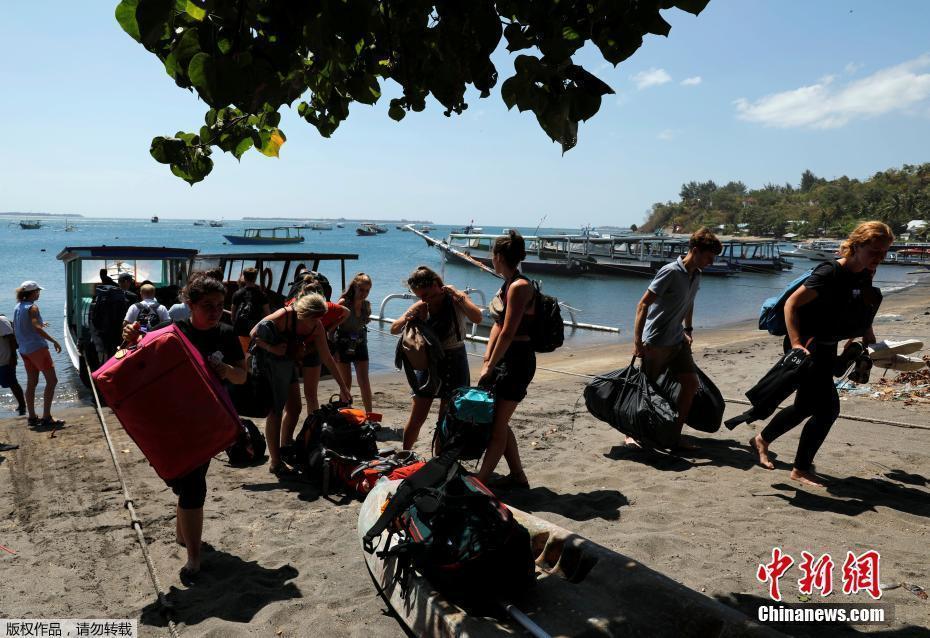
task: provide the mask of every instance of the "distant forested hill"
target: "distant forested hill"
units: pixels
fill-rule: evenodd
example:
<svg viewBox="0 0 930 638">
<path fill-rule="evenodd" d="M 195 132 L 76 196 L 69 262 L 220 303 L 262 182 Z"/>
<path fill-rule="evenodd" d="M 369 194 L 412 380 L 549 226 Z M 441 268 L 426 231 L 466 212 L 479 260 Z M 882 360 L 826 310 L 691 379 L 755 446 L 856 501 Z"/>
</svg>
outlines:
<svg viewBox="0 0 930 638">
<path fill-rule="evenodd" d="M 740 181 L 719 185 L 712 181 L 687 183 L 681 187 L 679 202 L 655 203 L 647 220 L 641 229 L 647 231 L 678 226 L 681 232 L 688 232 L 702 226 L 716 228 L 723 224 L 723 233 L 734 233 L 740 230 L 755 235 L 781 235 L 787 232 L 794 232 L 802 236 L 844 236 L 860 220 L 873 219 L 886 221 L 896 233 L 902 232 L 910 220 L 930 218 L 930 162 L 919 165 L 904 165 L 900 168 L 882 171 L 863 181 L 844 176 L 830 181 L 818 177 L 809 170 L 803 172 L 799 186 L 768 184 L 759 189 L 750 190 Z"/>
</svg>

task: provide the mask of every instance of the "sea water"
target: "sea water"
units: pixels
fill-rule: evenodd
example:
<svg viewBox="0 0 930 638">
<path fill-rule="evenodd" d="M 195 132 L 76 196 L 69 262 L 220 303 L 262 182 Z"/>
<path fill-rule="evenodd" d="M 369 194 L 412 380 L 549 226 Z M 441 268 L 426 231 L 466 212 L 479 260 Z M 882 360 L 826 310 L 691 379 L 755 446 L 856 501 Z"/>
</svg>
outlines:
<svg viewBox="0 0 930 638">
<path fill-rule="evenodd" d="M 65 221 L 60 218 L 45 219 L 40 230 L 20 230 L 17 218 L 0 218 L 0 311 L 12 319 L 16 288 L 23 280 L 36 280 L 44 289 L 38 303 L 54 337 L 63 342 L 64 266 L 55 256 L 67 246 L 161 246 L 196 249 L 204 253 L 274 251 L 274 247 L 228 245 L 223 234 L 241 234 L 245 228 L 274 226 L 274 221 L 228 221 L 224 227 L 194 226 L 192 220 L 163 219 L 158 223 L 136 219 L 71 218 L 76 231 L 64 232 Z M 358 260 L 345 263 L 347 280 L 357 272 L 368 273 L 374 282 L 370 296 L 375 316 L 383 298 L 390 294 L 406 292 L 406 277 L 419 265 L 426 265 L 441 273 L 447 285 L 480 290 L 472 298 L 490 300 L 499 288 L 501 280 L 474 267 L 443 260 L 441 253 L 413 233 L 400 231 L 391 224 L 388 233 L 364 237 L 355 235 L 356 223 L 346 222 L 344 227 L 326 231 L 302 230 L 306 242 L 276 247 L 280 252 L 329 252 L 358 254 Z M 543 290 L 576 309 L 578 322 L 618 327 L 620 334 L 583 330 L 567 331 L 567 344 L 615 343 L 630 339 L 636 306 L 648 284 L 648 279 L 598 275 L 568 276 L 530 274 L 541 281 Z M 814 264 L 799 258 L 791 270 L 776 274 L 741 273 L 731 277 L 704 277 L 696 304 L 694 322 L 699 334 L 700 329 L 756 317 L 762 300 L 777 293 L 796 276 Z M 379 333 L 389 326 L 372 321 L 369 342 L 372 371 L 393 369 L 394 338 Z M 60 403 L 88 400 L 66 353 L 53 355 L 61 382 L 56 395 Z M 912 267 L 882 266 L 876 282 L 886 292 L 913 283 Z M 341 286 L 339 262 L 322 262 L 321 270 L 334 286 L 334 301 Z M 383 309 L 386 317 L 398 317 L 413 301 L 393 298 Z M 14 404 L 8 390 L 0 390 L 0 414 L 7 414 Z M 430 236 L 442 239 L 453 229 L 448 226 L 437 226 Z M 521 232 L 551 234 L 571 229 L 521 229 Z M 26 381 L 21 360 L 17 369 L 21 384 Z M 473 353 L 482 352 L 483 344 L 471 344 Z M 501 228 L 484 226 L 486 232 L 499 232 Z M 474 373 L 481 359 L 472 359 Z"/>
</svg>

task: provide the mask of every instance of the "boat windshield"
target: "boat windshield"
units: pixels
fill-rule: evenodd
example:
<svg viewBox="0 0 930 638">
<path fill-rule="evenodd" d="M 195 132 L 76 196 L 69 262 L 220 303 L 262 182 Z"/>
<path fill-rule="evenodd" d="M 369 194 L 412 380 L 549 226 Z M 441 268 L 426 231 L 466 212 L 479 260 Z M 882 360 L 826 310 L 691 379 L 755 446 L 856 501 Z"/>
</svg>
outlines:
<svg viewBox="0 0 930 638">
<path fill-rule="evenodd" d="M 130 273 L 136 282 L 149 281 L 156 285 L 165 285 L 173 283 L 168 260 L 133 260 L 113 259 L 109 260 L 95 259 L 86 259 L 81 261 L 81 283 L 100 283 L 100 270 L 106 270 L 108 276 L 115 281 L 120 273 Z"/>
</svg>

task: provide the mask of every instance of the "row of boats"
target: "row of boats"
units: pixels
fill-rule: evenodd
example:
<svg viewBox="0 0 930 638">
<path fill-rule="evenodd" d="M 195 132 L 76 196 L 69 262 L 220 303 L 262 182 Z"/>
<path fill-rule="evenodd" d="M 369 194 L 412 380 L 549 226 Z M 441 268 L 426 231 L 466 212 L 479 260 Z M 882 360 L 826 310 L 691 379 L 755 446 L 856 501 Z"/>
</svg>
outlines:
<svg viewBox="0 0 930 638">
<path fill-rule="evenodd" d="M 893 243 L 883 263 L 891 265 L 922 266 L 930 265 L 930 243 L 917 243 Z M 782 254 L 791 257 L 797 257 L 815 260 L 825 260 L 837 258 L 842 242 L 838 240 L 811 240 L 794 246 L 793 250 L 783 250 Z"/>
</svg>

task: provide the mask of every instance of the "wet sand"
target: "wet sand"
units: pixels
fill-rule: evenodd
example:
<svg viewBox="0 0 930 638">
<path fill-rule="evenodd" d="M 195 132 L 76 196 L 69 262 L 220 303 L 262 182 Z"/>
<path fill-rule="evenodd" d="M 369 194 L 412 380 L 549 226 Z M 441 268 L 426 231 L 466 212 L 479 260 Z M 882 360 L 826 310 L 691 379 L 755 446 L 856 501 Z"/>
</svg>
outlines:
<svg viewBox="0 0 930 638">
<path fill-rule="evenodd" d="M 622 434 L 589 416 L 578 398 L 587 378 L 559 373 L 592 374 L 623 367 L 630 361 L 628 343 L 574 349 L 569 346 L 539 358 L 540 371 L 512 421 L 532 489 L 503 493 L 504 500 L 627 555 L 697 591 L 747 609 L 766 598 L 766 587 L 755 579 L 756 569 L 776 545 L 799 561 L 801 550 L 833 556 L 835 588 L 841 589 L 841 566 L 847 552 L 881 551 L 881 582 L 930 587 L 927 553 L 930 510 L 930 431 L 838 420 L 816 459 L 817 471 L 833 480 L 828 490 L 806 488 L 788 479 L 800 428 L 774 443 L 776 471 L 758 467 L 746 443 L 765 423 L 705 434 L 686 429 L 701 450 L 679 456 L 624 448 Z M 315 485 L 277 481 L 264 466 L 232 469 L 221 454 L 210 466 L 204 538 L 214 548 L 205 554 L 202 582 L 187 589 L 177 579 L 186 552 L 174 543 L 174 498 L 109 412 L 105 414 L 160 581 L 172 600 L 183 636 L 401 636 L 399 625 L 388 615 L 369 578 L 354 531 L 359 501 L 321 498 Z M 0 441 L 20 444 L 19 450 L 0 453 L 0 544 L 16 554 L 0 550 L 0 617 L 93 618 L 138 618 L 143 636 L 167 635 L 95 412 L 89 405 L 58 413 L 68 424 L 53 437 L 26 427 L 24 418 L 0 420 Z M 739 398 L 776 361 L 781 342 L 746 323 L 695 333 L 695 358 L 728 398 Z M 886 591 L 881 601 L 894 604 L 895 620 L 890 626 L 788 629 L 798 635 L 852 635 L 868 631 L 923 636 L 930 623 L 930 604 L 902 586 Z M 930 340 L 930 287 L 920 286 L 887 297 L 880 314 L 902 317 L 876 323 L 877 338 L 911 336 Z M 374 380 L 376 410 L 384 413 L 383 440 L 397 445 L 410 400 L 401 373 L 380 375 Z M 843 398 L 842 412 L 930 427 L 928 404 L 878 401 L 867 396 Z M 798 602 L 797 570 L 793 568 L 780 583 L 786 602 Z M 830 602 L 869 602 L 866 593 L 847 597 L 838 591 Z M 424 427 L 418 450 L 427 451 L 433 418 Z M 324 381 L 320 394 L 324 397 L 336 385 Z M 746 407 L 728 404 L 728 418 Z"/>
</svg>

